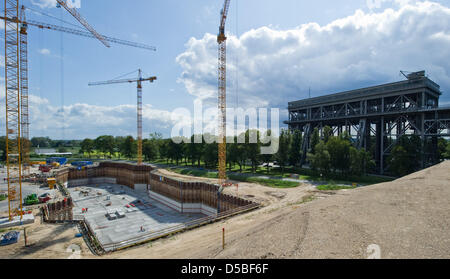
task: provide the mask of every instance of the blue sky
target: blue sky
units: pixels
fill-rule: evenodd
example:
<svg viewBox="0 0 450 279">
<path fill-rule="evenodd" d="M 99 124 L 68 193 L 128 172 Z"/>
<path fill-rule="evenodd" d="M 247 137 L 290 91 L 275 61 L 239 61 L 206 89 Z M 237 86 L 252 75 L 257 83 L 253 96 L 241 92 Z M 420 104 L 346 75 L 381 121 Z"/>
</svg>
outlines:
<svg viewBox="0 0 450 279">
<path fill-rule="evenodd" d="M 127 1 L 111 0 L 81 1 L 80 12 L 98 32 L 113 37 L 154 45 L 158 50 L 154 52 L 113 44 L 109 50 L 96 40 L 29 27 L 29 71 L 31 102 L 31 136 L 48 136 L 55 138 L 79 139 L 107 134 L 120 135 L 136 135 L 135 118 L 136 86 L 131 84 L 89 87 L 87 82 L 108 80 L 140 68 L 148 75 L 159 76 L 154 84 L 144 84 L 144 133 L 160 132 L 168 137 L 175 120 L 170 120 L 170 113 L 181 106 L 192 110 L 194 100 L 199 97 L 207 104 L 214 105 L 215 97 L 217 53 L 214 37 L 218 30 L 219 12 L 223 4 L 223 0 L 172 0 L 160 1 L 138 0 Z M 386 82 L 401 80 L 399 70 L 426 70 L 430 77 L 442 86 L 444 103 L 449 103 L 450 67 L 447 62 L 450 57 L 450 15 L 448 1 L 368 0 L 314 1 L 292 0 L 231 0 L 227 29 L 229 36 L 228 65 L 228 106 L 255 106 L 278 107 L 283 110 L 281 120 L 285 119 L 287 102 L 307 97 L 309 86 L 314 96 Z M 51 0 L 24 0 L 22 4 L 78 25 L 67 11 L 52 7 Z M 27 18 L 45 22 L 64 25 L 56 20 L 28 11 Z M 428 34 L 427 41 L 416 44 L 422 34 Z M 59 110 L 64 103 L 64 118 Z M 0 132 L 4 131 L 4 117 L 2 116 L 2 127 Z"/>
</svg>

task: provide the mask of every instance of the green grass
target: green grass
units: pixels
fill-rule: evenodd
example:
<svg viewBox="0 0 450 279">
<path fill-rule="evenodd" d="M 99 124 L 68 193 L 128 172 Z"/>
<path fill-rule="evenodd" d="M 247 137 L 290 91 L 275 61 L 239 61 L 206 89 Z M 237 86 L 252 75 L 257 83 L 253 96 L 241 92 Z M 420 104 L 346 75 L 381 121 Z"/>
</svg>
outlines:
<svg viewBox="0 0 450 279">
<path fill-rule="evenodd" d="M 242 182 L 255 183 L 260 184 L 266 186 L 278 188 L 291 188 L 299 186 L 299 182 L 286 181 L 275 179 L 267 179 L 255 177 L 229 174 L 228 177 L 229 179 Z M 178 168 L 170 168 L 169 170 L 180 174 L 206 178 L 218 178 L 218 173 L 205 170 L 188 169 Z"/>
<path fill-rule="evenodd" d="M 317 189 L 321 191 L 335 190 L 350 189 L 354 189 L 357 187 L 351 186 L 345 186 L 333 184 L 325 184 L 327 185 L 323 185 L 317 186 Z"/>
<path fill-rule="evenodd" d="M 7 196 L 5 195 L 0 195 L 0 201 L 3 201 L 7 199 Z"/>
<path fill-rule="evenodd" d="M 291 181 L 286 181 L 275 179 L 267 179 L 255 177 L 250 177 L 235 175 L 229 175 L 228 178 L 234 180 L 244 182 L 255 183 L 275 188 L 292 188 L 297 187 L 301 184 L 300 183 Z"/>
</svg>

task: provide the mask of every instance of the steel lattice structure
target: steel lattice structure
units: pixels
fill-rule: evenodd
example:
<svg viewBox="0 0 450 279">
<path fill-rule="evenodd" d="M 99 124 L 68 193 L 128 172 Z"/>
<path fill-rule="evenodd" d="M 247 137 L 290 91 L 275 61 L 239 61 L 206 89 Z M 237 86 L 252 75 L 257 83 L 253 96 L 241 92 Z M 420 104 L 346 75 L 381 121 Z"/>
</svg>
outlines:
<svg viewBox="0 0 450 279">
<path fill-rule="evenodd" d="M 28 43 L 27 24 L 22 22 L 26 21 L 25 16 L 25 9 L 23 5 L 22 7 L 20 17 L 21 21 L 20 26 L 20 36 L 20 73 L 21 99 L 21 131 L 22 135 L 21 137 L 22 161 L 23 175 L 29 175 L 30 157 L 30 150 L 29 123 L 28 88 L 29 90 L 28 83 Z"/>
<path fill-rule="evenodd" d="M 225 25 L 230 3 L 230 0 L 225 0 L 223 8 L 221 12 L 221 18 L 218 37 L 217 36 L 218 48 L 218 110 L 219 112 L 218 119 L 218 171 L 219 183 L 221 184 L 225 183 L 226 177 L 226 62 L 226 42 L 227 38 L 225 35 Z"/>
<path fill-rule="evenodd" d="M 107 85 L 111 84 L 130 83 L 137 83 L 137 147 L 138 165 L 142 165 L 143 159 L 142 146 L 143 134 L 142 136 L 143 126 L 142 116 L 143 114 L 143 109 L 142 82 L 148 81 L 152 83 L 157 80 L 157 77 L 155 76 L 147 78 L 142 78 L 142 72 L 140 68 L 138 71 L 138 79 L 118 79 L 106 81 L 98 82 L 93 82 L 89 83 L 89 86 Z"/>
<path fill-rule="evenodd" d="M 356 148 L 364 148 L 372 153 L 377 164 L 378 172 L 383 175 L 388 169 L 387 159 L 400 137 L 404 135 L 418 135 L 423 141 L 421 163 L 423 168 L 438 163 L 437 145 L 438 137 L 450 137 L 450 108 L 439 107 L 439 99 L 441 95 L 440 86 L 425 76 L 425 71 L 410 74 L 407 80 L 313 98 L 288 103 L 289 120 L 285 122 L 291 130 L 298 129 L 303 132 L 304 139 L 302 149 L 303 153 L 302 164 L 305 164 L 306 154 L 310 147 L 310 137 L 313 129 L 318 128 L 322 136 L 324 126 L 331 126 L 334 135 L 339 135 L 345 131 L 350 134 Z"/>
<path fill-rule="evenodd" d="M 19 214 L 21 219 L 23 214 L 22 207 L 22 182 L 21 175 L 22 171 L 21 152 L 21 111 L 20 78 L 19 63 L 20 59 L 19 38 L 19 0 L 5 0 L 5 17 L 16 19 L 16 21 L 4 21 L 5 27 L 5 88 L 6 110 L 6 159 L 7 173 L 9 219 L 12 220 L 15 215 Z"/>
</svg>

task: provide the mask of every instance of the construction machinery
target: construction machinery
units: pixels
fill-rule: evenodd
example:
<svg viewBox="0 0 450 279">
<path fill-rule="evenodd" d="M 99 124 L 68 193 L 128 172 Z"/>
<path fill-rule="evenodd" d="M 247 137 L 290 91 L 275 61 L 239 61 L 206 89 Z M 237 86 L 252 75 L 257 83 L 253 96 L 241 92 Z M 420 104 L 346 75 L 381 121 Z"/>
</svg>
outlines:
<svg viewBox="0 0 450 279">
<path fill-rule="evenodd" d="M 38 198 L 37 195 L 38 194 L 30 194 L 32 195 L 28 195 L 24 200 L 24 204 L 27 206 L 34 205 L 40 203 Z"/>
<path fill-rule="evenodd" d="M 34 26 L 39 28 L 64 32 L 82 36 L 96 38 L 102 42 L 105 46 L 109 47 L 109 42 L 152 50 L 156 50 L 155 48 L 141 44 L 137 44 L 127 41 L 104 36 L 96 32 L 78 12 L 67 4 L 67 1 L 57 0 L 58 6 L 64 8 L 82 24 L 89 32 L 32 21 L 27 21 L 25 15 L 25 8 L 23 5 L 19 16 L 19 0 L 4 0 L 4 15 L 0 17 L 4 21 L 5 43 L 5 87 L 6 119 L 6 159 L 8 190 L 8 208 L 10 221 L 18 213 L 22 219 L 22 176 L 28 174 L 29 158 L 29 123 L 28 100 L 28 49 L 27 32 L 29 26 Z"/>
<path fill-rule="evenodd" d="M 47 180 L 47 184 L 48 186 L 51 190 L 55 188 L 56 184 L 56 178 L 52 177 L 53 178 L 48 178 Z"/>
<path fill-rule="evenodd" d="M 146 78 L 142 78 L 142 72 L 140 68 L 138 71 L 138 79 L 119 79 L 100 82 L 93 82 L 89 83 L 89 86 L 93 86 L 113 84 L 124 83 L 137 83 L 137 141 L 138 143 L 137 153 L 138 160 L 136 164 L 141 165 L 143 160 L 142 159 L 142 83 L 146 81 L 153 83 L 158 78 L 155 76 Z"/>
<path fill-rule="evenodd" d="M 218 107 L 219 113 L 218 122 L 218 163 L 219 165 L 218 170 L 219 182 L 222 186 L 226 181 L 226 42 L 227 38 L 225 35 L 225 26 L 229 8 L 230 0 L 225 0 L 223 8 L 221 12 L 221 17 L 220 22 L 219 33 L 217 38 L 218 46 Z"/>
</svg>

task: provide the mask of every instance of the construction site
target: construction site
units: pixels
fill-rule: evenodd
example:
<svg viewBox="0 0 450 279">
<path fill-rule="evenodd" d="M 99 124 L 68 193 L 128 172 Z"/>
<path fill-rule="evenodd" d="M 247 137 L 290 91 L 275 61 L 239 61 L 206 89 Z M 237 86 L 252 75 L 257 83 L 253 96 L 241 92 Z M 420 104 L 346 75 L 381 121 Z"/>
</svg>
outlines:
<svg viewBox="0 0 450 279">
<path fill-rule="evenodd" d="M 6 142 L 4 167 L 0 170 L 0 193 L 6 197 L 0 201 L 0 226 L 1 234 L 0 259 L 50 259 L 54 258 L 85 259 L 149 258 L 268 259 L 293 258 L 371 258 L 374 246 L 381 250 L 381 258 L 448 258 L 450 254 L 450 207 L 450 162 L 438 159 L 438 139 L 450 138 L 450 108 L 439 106 L 440 86 L 426 76 L 424 71 L 404 74 L 406 80 L 312 98 L 289 102 L 286 124 L 290 133 L 299 131 L 302 137 L 300 170 L 308 162 L 314 128 L 323 139 L 325 125 L 331 128 L 330 136 L 342 137 L 346 132 L 356 150 L 368 150 L 374 161 L 374 170 L 368 177 L 382 178 L 389 182 L 368 184 L 336 180 L 329 183 L 339 184 L 340 189 L 320 190 L 321 185 L 330 182 L 321 177 L 314 179 L 297 174 L 281 173 L 281 178 L 267 178 L 294 183 L 296 187 L 273 187 L 256 180 L 231 179 L 231 171 L 227 174 L 227 51 L 226 22 L 231 0 L 224 0 L 219 19 L 217 80 L 218 136 L 216 177 L 186 175 L 159 164 L 146 162 L 143 153 L 143 84 L 158 82 L 158 76 L 146 76 L 141 69 L 134 72 L 135 78 L 120 78 L 87 84 L 93 86 L 120 84 L 134 84 L 137 90 L 136 119 L 132 124 L 136 132 L 137 160 L 68 160 L 62 152 L 45 154 L 46 159 L 31 160 L 28 72 L 27 35 L 31 28 L 68 33 L 100 41 L 105 48 L 113 44 L 155 52 L 156 47 L 103 35 L 97 32 L 69 1 L 57 0 L 58 6 L 73 17 L 85 30 L 74 29 L 26 19 L 27 8 L 17 0 L 4 0 L 4 13 L 0 18 L 4 21 L 5 47 Z M 386 176 L 393 148 L 404 135 L 417 135 L 422 141 L 420 163 L 422 170 L 403 177 Z M 308 165 L 306 170 L 313 171 L 313 166 Z"/>
</svg>

